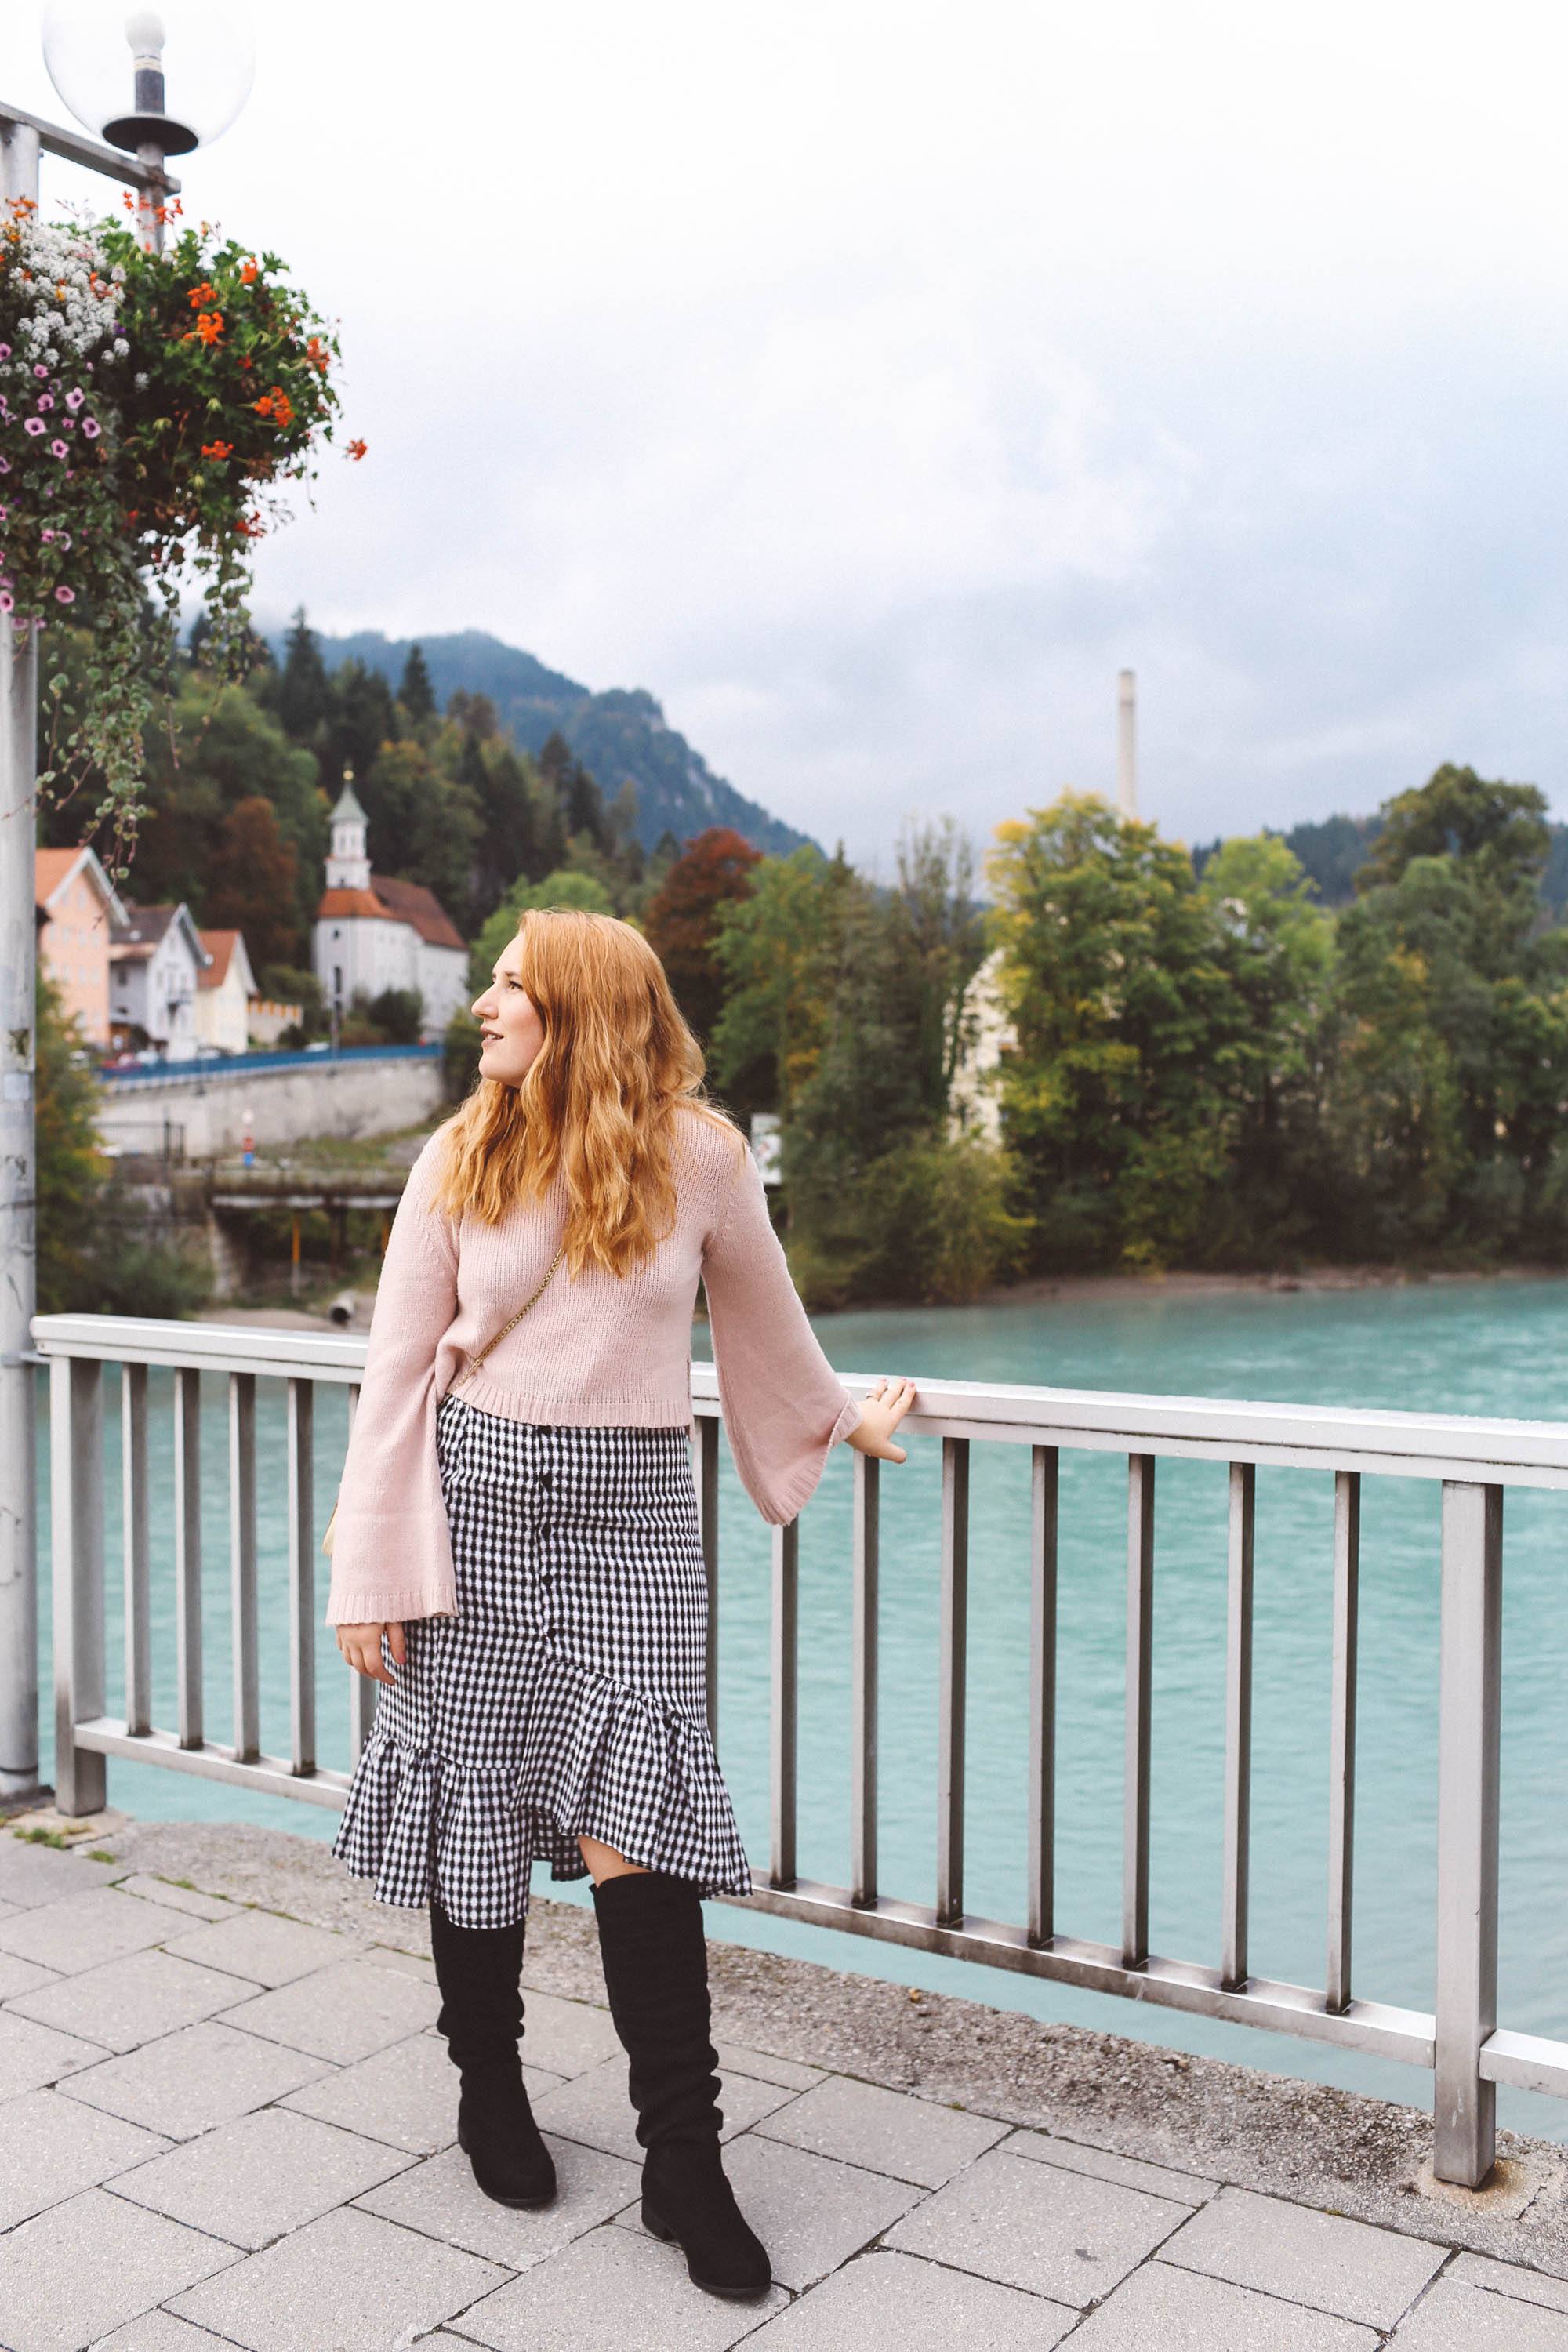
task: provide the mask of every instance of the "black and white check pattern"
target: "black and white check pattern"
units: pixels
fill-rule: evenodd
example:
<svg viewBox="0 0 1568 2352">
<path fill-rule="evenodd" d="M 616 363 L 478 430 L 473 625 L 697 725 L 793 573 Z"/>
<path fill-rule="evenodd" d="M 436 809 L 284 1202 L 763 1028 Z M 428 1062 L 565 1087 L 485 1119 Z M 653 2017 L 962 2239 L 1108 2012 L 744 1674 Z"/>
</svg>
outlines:
<svg viewBox="0 0 1568 2352">
<path fill-rule="evenodd" d="M 547 1859 L 556 1880 L 586 1875 L 575 1839 L 588 1833 L 641 1864 L 697 1881 L 702 1895 L 751 1892 L 752 1877 L 708 1728 L 705 1704 L 707 1591 L 689 1442 L 684 1428 L 529 1424 L 483 1412 L 449 1392 L 437 1411 L 440 1471 L 453 1540 L 458 1615 L 408 1622 L 406 1663 L 379 1692 L 374 1725 L 356 1767 L 332 1852 L 384 1902 L 423 1907 L 433 1891 L 457 1925 L 498 1927 L 525 1918 L 531 1862 Z"/>
</svg>

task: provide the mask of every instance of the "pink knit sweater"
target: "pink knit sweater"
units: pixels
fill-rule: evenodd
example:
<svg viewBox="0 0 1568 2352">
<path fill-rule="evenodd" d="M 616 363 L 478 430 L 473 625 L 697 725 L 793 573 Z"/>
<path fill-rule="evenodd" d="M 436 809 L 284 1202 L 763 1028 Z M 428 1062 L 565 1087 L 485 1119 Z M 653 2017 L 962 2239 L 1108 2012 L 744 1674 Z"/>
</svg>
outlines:
<svg viewBox="0 0 1568 2352">
<path fill-rule="evenodd" d="M 798 1514 L 816 1486 L 829 1449 L 858 1423 L 860 1409 L 837 1379 L 811 1330 L 769 1218 L 757 1162 L 740 1139 L 693 1110 L 675 1120 L 676 1223 L 648 1260 L 623 1279 L 590 1263 L 574 1281 L 563 1261 L 539 1300 L 458 1391 L 479 1410 L 520 1420 L 578 1425 L 690 1426 L 690 1328 L 699 1279 L 706 1289 L 722 1415 L 740 1477 L 765 1519 L 781 1525 Z M 560 1177 L 543 1201 L 516 1203 L 492 1226 L 467 1213 L 458 1220 L 431 1206 L 444 1139 L 437 1129 L 416 1160 L 393 1222 L 374 1305 L 363 1381 L 338 1500 L 327 1624 L 457 1615 L 454 1567 L 437 1454 L 437 1407 L 452 1380 L 527 1299 L 551 1264 L 563 1224 L 567 1195 Z"/>
</svg>

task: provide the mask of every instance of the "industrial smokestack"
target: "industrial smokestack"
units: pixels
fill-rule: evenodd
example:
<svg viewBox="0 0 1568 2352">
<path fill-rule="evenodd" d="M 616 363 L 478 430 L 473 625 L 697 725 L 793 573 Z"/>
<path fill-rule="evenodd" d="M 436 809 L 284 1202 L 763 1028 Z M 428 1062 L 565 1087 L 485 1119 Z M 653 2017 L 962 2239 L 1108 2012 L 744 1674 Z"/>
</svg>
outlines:
<svg viewBox="0 0 1568 2352">
<path fill-rule="evenodd" d="M 1130 667 L 1120 671 L 1118 706 L 1117 792 L 1119 814 L 1125 821 L 1137 818 L 1136 725 L 1136 695 L 1135 674 Z"/>
</svg>

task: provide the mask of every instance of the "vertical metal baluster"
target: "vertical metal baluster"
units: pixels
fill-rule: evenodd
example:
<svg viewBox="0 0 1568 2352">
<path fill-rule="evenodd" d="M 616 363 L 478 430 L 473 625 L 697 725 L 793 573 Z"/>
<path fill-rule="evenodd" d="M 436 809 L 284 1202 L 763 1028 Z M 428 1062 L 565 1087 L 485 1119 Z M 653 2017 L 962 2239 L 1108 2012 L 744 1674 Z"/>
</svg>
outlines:
<svg viewBox="0 0 1568 2352">
<path fill-rule="evenodd" d="M 772 1843 L 771 1883 L 777 1887 L 793 1886 L 796 1874 L 798 1591 L 798 1520 L 772 1529 Z"/>
<path fill-rule="evenodd" d="M 1343 2012 L 1352 2000 L 1352 1890 L 1361 1477 L 1354 1472 L 1335 1473 L 1327 1961 L 1326 2005 L 1331 2012 Z"/>
<path fill-rule="evenodd" d="M 958 1925 L 963 1918 L 963 1906 L 969 1480 L 970 1440 L 946 1437 L 942 1438 L 942 1538 L 936 1918 L 940 1925 Z"/>
<path fill-rule="evenodd" d="M 229 1378 L 229 1480 L 234 1753 L 237 1760 L 253 1760 L 259 1752 L 257 1561 L 256 1375 L 231 1371 Z"/>
<path fill-rule="evenodd" d="M 1031 1944 L 1044 1945 L 1054 1936 L 1054 1863 L 1058 1505 L 1058 1449 L 1037 1444 L 1032 1453 L 1030 1696 L 1027 1803 L 1027 1936 Z"/>
<path fill-rule="evenodd" d="M 50 1447 L 57 1808 L 63 1814 L 78 1816 L 103 1811 L 106 1801 L 106 1759 L 101 1754 L 75 1747 L 74 1726 L 102 1715 L 104 1707 L 104 1561 L 102 1367 L 97 1360 L 55 1357 L 50 1363 Z"/>
<path fill-rule="evenodd" d="M 374 1678 L 351 1670 L 348 1675 L 349 1729 L 351 1767 L 357 1762 L 374 1725 L 379 1685 Z M 351 1438 L 360 1399 L 360 1383 L 354 1382 L 348 1385 L 348 1433 Z"/>
<path fill-rule="evenodd" d="M 1226 1989 L 1239 1988 L 1248 1975 L 1247 1954 L 1252 1702 L 1255 1498 L 1256 1465 L 1233 1462 L 1229 1473 L 1224 1874 L 1221 1980 Z"/>
<path fill-rule="evenodd" d="M 1141 1968 L 1148 1958 L 1150 1795 L 1151 1789 L 1152 1661 L 1153 1556 L 1154 1456 L 1132 1454 L 1129 1458 L 1129 1539 L 1124 1773 L 1123 1966 Z"/>
<path fill-rule="evenodd" d="M 1479 2075 L 1479 2052 L 1497 2023 L 1500 1681 L 1503 1489 L 1500 1486 L 1443 1482 L 1437 1847 L 1437 1904 L 1434 2172 L 1442 2180 L 1477 2189 L 1489 2178 L 1495 2158 L 1495 2084 Z"/>
<path fill-rule="evenodd" d="M 851 1709 L 851 1892 L 856 1905 L 871 1906 L 877 1901 L 878 1876 L 879 1589 L 879 1461 L 857 1451 L 854 1454 Z"/>
<path fill-rule="evenodd" d="M 707 1621 L 705 1670 L 709 1729 L 716 1749 L 719 1735 L 719 1453 L 720 1425 L 718 1416 L 699 1416 L 696 1423 L 699 1460 L 697 1476 L 700 1534 L 707 1585 Z"/>
<path fill-rule="evenodd" d="M 174 1548 L 176 1594 L 176 1647 L 178 1738 L 181 1747 L 197 1747 L 203 1741 L 202 1561 L 200 1500 L 200 1372 L 195 1367 L 178 1367 L 174 1374 Z"/>
<path fill-rule="evenodd" d="M 297 1775 L 314 1771 L 316 1764 L 312 1437 L 314 1385 L 307 1379 L 290 1378 L 287 1384 L 288 1460 L 288 1509 L 291 1766 Z"/>
<path fill-rule="evenodd" d="M 148 1469 L 148 1366 L 130 1363 L 121 1366 L 121 1402 L 122 1539 L 124 1581 L 125 1713 L 127 1730 L 133 1734 L 146 1734 L 151 1725 L 150 1523 Z"/>
</svg>

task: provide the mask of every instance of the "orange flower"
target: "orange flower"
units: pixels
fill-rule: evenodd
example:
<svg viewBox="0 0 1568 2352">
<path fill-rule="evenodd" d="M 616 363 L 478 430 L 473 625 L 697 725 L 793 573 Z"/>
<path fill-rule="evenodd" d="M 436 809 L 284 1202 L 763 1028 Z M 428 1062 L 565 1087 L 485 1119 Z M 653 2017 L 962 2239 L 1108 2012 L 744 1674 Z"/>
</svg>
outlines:
<svg viewBox="0 0 1568 2352">
<path fill-rule="evenodd" d="M 233 455 L 233 446 L 222 439 L 202 446 L 201 454 L 204 457 L 222 461 Z"/>
<path fill-rule="evenodd" d="M 353 439 L 347 445 L 347 455 L 356 462 L 362 459 L 366 453 L 368 444 L 363 439 Z"/>
<path fill-rule="evenodd" d="M 318 337 L 311 336 L 307 343 L 306 354 L 308 361 L 324 374 L 330 367 L 331 356 Z"/>
<path fill-rule="evenodd" d="M 266 418 L 273 414 L 274 403 L 272 394 L 267 394 L 252 404 L 256 412 Z"/>
<path fill-rule="evenodd" d="M 248 258 L 243 263 L 240 273 L 242 283 L 248 285 L 254 282 L 259 273 L 258 262 L 253 258 Z"/>
<path fill-rule="evenodd" d="M 216 299 L 216 290 L 211 282 L 204 282 L 190 291 L 188 300 L 192 308 L 201 310 Z"/>
<path fill-rule="evenodd" d="M 207 311 L 199 316 L 195 331 L 205 346 L 210 348 L 222 335 L 224 325 L 223 314 L 216 311 Z"/>
</svg>

